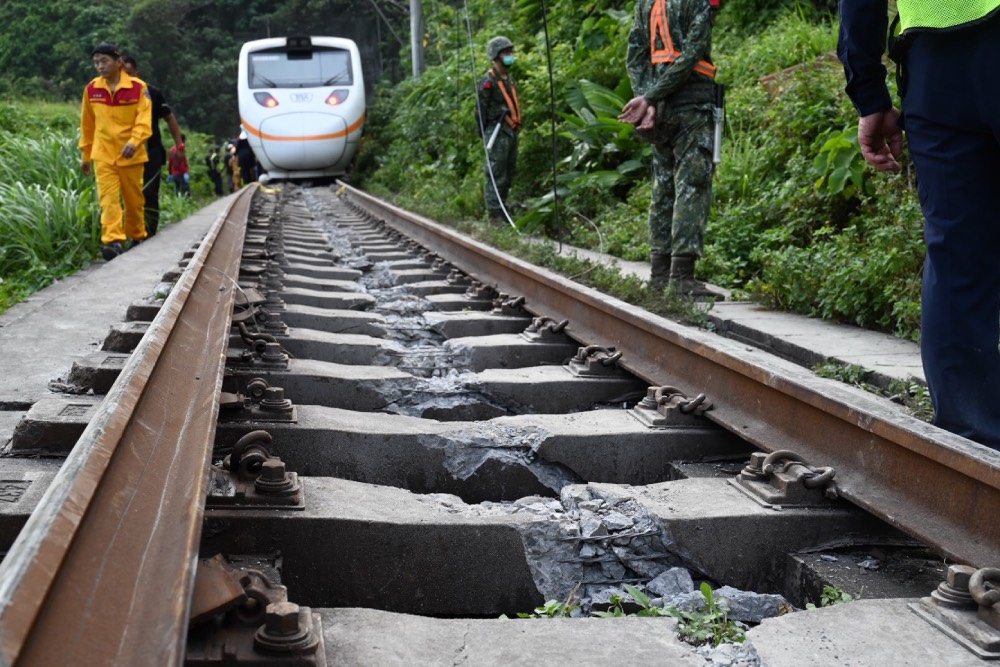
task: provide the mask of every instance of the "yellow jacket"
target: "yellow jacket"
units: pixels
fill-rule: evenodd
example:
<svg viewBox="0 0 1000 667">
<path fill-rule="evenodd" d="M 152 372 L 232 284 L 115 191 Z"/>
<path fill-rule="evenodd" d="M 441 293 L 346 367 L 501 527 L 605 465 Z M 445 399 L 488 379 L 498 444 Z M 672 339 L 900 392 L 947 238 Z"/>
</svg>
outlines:
<svg viewBox="0 0 1000 667">
<path fill-rule="evenodd" d="M 79 144 L 84 162 L 96 161 L 126 166 L 148 162 L 145 140 L 152 135 L 151 114 L 152 104 L 146 84 L 139 79 L 131 77 L 121 70 L 118 86 L 113 94 L 106 80 L 99 76 L 92 80 L 86 87 L 83 94 L 81 113 L 81 138 Z M 121 156 L 122 149 L 129 142 L 136 146 L 136 153 L 129 160 Z"/>
</svg>

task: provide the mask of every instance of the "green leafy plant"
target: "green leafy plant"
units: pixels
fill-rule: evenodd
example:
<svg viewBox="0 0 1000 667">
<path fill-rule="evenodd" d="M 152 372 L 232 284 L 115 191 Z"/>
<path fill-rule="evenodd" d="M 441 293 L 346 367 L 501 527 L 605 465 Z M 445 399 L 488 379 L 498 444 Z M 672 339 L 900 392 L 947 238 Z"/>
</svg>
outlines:
<svg viewBox="0 0 1000 667">
<path fill-rule="evenodd" d="M 612 596 L 610 610 L 592 613 L 603 618 L 638 617 L 672 617 L 678 621 L 678 634 L 683 640 L 696 645 L 709 643 L 714 647 L 724 642 L 741 643 L 745 640 L 745 630 L 736 622 L 729 620 L 726 602 L 715 597 L 711 587 L 707 582 L 703 582 L 699 590 L 703 603 L 703 609 L 681 610 L 674 607 L 654 607 L 649 597 L 636 587 L 626 584 L 625 588 L 632 600 L 640 609 L 634 613 L 625 612 L 625 600 L 619 595 Z"/>
<path fill-rule="evenodd" d="M 933 407 L 928 387 L 922 383 L 901 381 L 897 380 L 890 383 L 885 392 L 889 399 L 906 407 L 911 415 L 926 422 L 931 422 L 934 415 Z"/>
<path fill-rule="evenodd" d="M 814 368 L 814 372 L 821 377 L 833 379 L 871 391 L 878 391 L 867 381 L 873 372 L 858 365 L 837 363 L 835 362 L 827 362 L 829 363 L 819 364 Z"/>
<path fill-rule="evenodd" d="M 695 645 L 706 644 L 717 646 L 722 643 L 742 643 L 745 639 L 745 630 L 740 624 L 728 618 L 728 610 L 725 601 L 715 597 L 711 587 L 707 582 L 703 582 L 699 588 L 704 601 L 704 609 L 686 611 L 668 607 L 669 614 L 678 620 L 678 634 L 684 640 Z"/>
<path fill-rule="evenodd" d="M 543 618 L 570 617 L 572 612 L 579 605 L 553 600 L 549 600 L 539 607 L 536 607 L 533 613 L 525 613 L 521 612 L 516 615 L 520 618 Z"/>
<path fill-rule="evenodd" d="M 813 162 L 813 168 L 818 177 L 814 185 L 817 190 L 825 188 L 828 193 L 841 195 L 847 199 L 861 193 L 865 193 L 866 164 L 862 156 L 858 136 L 858 126 L 854 125 L 841 131 L 831 131 L 821 138 L 822 144 Z"/>
<path fill-rule="evenodd" d="M 536 607 L 532 613 L 518 612 L 517 618 L 528 619 L 553 618 L 566 618 L 571 617 L 573 611 L 579 608 L 579 604 L 575 601 L 579 584 L 570 591 L 565 601 L 554 600 L 554 599 L 546 601 L 542 606 Z M 507 615 L 503 615 L 499 618 L 507 619 Z"/>
<path fill-rule="evenodd" d="M 824 585 L 821 595 L 818 607 L 827 607 L 839 604 L 847 603 L 860 598 L 860 594 L 853 596 L 845 591 L 837 587 L 829 585 Z M 816 609 L 817 605 L 813 603 L 806 603 L 806 609 Z"/>
<path fill-rule="evenodd" d="M 702 609 L 680 610 L 674 607 L 655 607 L 649 596 L 635 586 L 626 585 L 625 589 L 632 602 L 619 595 L 613 595 L 610 600 L 610 607 L 605 611 L 596 611 L 591 615 L 601 618 L 649 617 L 672 617 L 678 621 L 678 635 L 686 642 L 697 645 L 710 643 L 713 647 L 725 642 L 742 643 L 745 639 L 745 628 L 739 623 L 729 619 L 725 601 L 715 597 L 710 585 L 704 581 L 699 589 L 702 600 Z M 571 602 L 575 594 L 576 588 L 565 602 L 550 600 L 530 613 L 518 613 L 517 617 L 530 619 L 568 617 L 578 607 Z M 632 612 L 626 611 L 626 605 L 638 606 L 638 611 Z"/>
<path fill-rule="evenodd" d="M 906 407 L 911 415 L 923 421 L 930 422 L 934 414 L 929 391 L 926 385 L 920 382 L 896 380 L 891 381 L 885 386 L 879 386 L 871 382 L 872 371 L 858 365 L 851 365 L 833 362 L 816 365 L 813 370 L 818 376 L 843 382 L 867 391 L 887 398 Z"/>
<path fill-rule="evenodd" d="M 625 599 L 618 595 L 613 595 L 610 600 L 611 607 L 606 611 L 593 612 L 593 616 L 604 618 L 616 618 L 629 616 L 646 617 L 672 616 L 670 610 L 660 607 L 653 606 L 649 597 L 639 589 L 627 584 L 625 588 L 632 600 L 641 609 L 634 613 L 627 613 L 624 609 Z"/>
</svg>

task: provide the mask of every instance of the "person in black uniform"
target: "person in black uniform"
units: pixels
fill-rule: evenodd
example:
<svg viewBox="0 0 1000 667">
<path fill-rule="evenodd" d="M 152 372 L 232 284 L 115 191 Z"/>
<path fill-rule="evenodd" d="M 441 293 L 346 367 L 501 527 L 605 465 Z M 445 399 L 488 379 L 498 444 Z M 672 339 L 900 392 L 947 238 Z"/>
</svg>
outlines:
<svg viewBox="0 0 1000 667">
<path fill-rule="evenodd" d="M 887 45 L 887 0 L 840 0 L 841 25 L 838 52 L 845 69 L 848 93 L 860 115 L 859 140 L 864 158 L 879 171 L 899 172 L 904 128 L 918 176 L 918 193 L 925 219 L 926 256 L 922 292 L 922 359 L 935 410 L 935 425 L 996 449 L 1000 449 L 1000 184 L 1000 35 L 1000 0 L 946 3 L 939 0 L 897 0 L 901 35 L 889 52 L 899 65 L 902 112 L 893 107 L 886 85 L 882 56 Z"/>
<path fill-rule="evenodd" d="M 161 91 L 147 83 L 147 87 L 152 103 L 152 135 L 147 141 L 148 160 L 145 164 L 143 178 L 143 192 L 145 199 L 145 223 L 148 237 L 154 236 L 158 228 L 160 212 L 159 195 L 162 168 L 166 161 L 167 154 L 162 142 L 159 126 L 160 119 L 166 121 L 174 140 L 174 146 L 183 154 L 185 147 L 179 124 Z M 122 59 L 126 73 L 132 77 L 140 78 L 136 58 L 127 54 Z"/>
<path fill-rule="evenodd" d="M 241 131 L 235 143 L 236 152 L 241 180 L 244 185 L 256 181 L 256 159 L 245 132 Z"/>
<path fill-rule="evenodd" d="M 223 195 L 223 183 L 220 168 L 220 149 L 218 145 L 213 145 L 210 149 L 208 154 L 205 158 L 205 164 L 207 168 L 209 176 L 213 183 L 215 195 L 218 197 Z"/>
</svg>

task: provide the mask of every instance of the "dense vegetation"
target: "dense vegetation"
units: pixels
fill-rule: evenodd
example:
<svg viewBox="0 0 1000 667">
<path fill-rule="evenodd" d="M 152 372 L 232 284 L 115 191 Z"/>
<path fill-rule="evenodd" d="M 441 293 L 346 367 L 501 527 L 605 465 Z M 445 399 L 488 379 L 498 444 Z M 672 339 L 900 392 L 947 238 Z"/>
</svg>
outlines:
<svg viewBox="0 0 1000 667">
<path fill-rule="evenodd" d="M 705 258 L 699 265 L 700 277 L 739 290 L 776 307 L 915 337 L 919 336 L 919 286 L 923 252 L 920 215 L 911 176 L 883 177 L 865 169 L 857 146 L 855 114 L 843 93 L 843 75 L 833 53 L 837 39 L 833 2 L 727 1 L 717 19 L 714 54 L 727 88 L 727 129 L 722 162 L 715 177 L 715 204 L 709 225 Z M 623 65 L 633 2 L 622 0 L 550 0 L 545 18 L 540 0 L 515 0 L 512 9 L 485 2 L 469 2 L 471 34 L 465 30 L 465 14 L 446 2 L 425 2 L 433 64 L 422 78 L 382 88 L 371 111 L 365 147 L 355 175 L 364 185 L 445 221 L 481 217 L 483 152 L 474 121 L 474 86 L 486 67 L 485 42 L 495 34 L 511 35 L 518 46 L 514 74 L 519 86 L 525 125 L 521 138 L 519 173 L 512 192 L 521 228 L 629 259 L 646 259 L 650 150 L 615 118 L 632 92 Z M 553 62 L 554 95 L 550 95 L 548 56 Z"/>
<path fill-rule="evenodd" d="M 474 116 L 475 86 L 486 67 L 485 44 L 495 34 L 507 34 L 518 44 L 515 68 L 525 119 L 518 174 L 512 194 L 520 228 L 631 259 L 646 259 L 646 219 L 649 195 L 649 149 L 614 118 L 631 93 L 623 65 L 633 0 L 424 0 L 427 72 L 420 79 L 407 79 L 407 3 L 402 0 L 292 0 L 278 4 L 257 0 L 96 0 L 90 4 L 9 0 L 0 7 L 0 93 L 74 100 L 92 72 L 88 49 L 98 41 L 115 41 L 139 57 L 145 77 L 163 87 L 186 128 L 223 137 L 235 130 L 235 57 L 241 41 L 273 34 L 332 32 L 344 18 L 379 30 L 386 75 L 372 98 L 364 146 L 352 176 L 362 185 L 447 222 L 482 217 L 482 150 Z M 700 276 L 779 307 L 917 338 L 922 254 L 921 221 L 909 169 L 900 177 L 877 176 L 863 167 L 856 141 L 856 118 L 842 91 L 842 73 L 831 55 L 836 43 L 835 0 L 723 0 L 715 31 L 715 59 L 728 89 L 727 131 Z M 35 137 L 23 124 L 7 132 Z M 75 123 L 58 121 L 59 132 L 70 132 Z"/>
</svg>

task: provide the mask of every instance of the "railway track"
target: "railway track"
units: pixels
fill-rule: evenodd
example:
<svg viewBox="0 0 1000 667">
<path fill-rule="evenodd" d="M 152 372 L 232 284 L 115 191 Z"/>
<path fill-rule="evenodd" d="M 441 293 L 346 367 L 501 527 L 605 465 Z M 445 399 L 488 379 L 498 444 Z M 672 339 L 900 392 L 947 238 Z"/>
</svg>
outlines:
<svg viewBox="0 0 1000 667">
<path fill-rule="evenodd" d="M 169 296 L 130 308 L 130 321 L 114 329 L 102 352 L 75 365 L 71 381 L 95 393 L 36 403 L 9 446 L 11 457 L 67 456 L 57 475 L 25 473 L 47 489 L 0 565 L 0 663 L 34 665 L 75 664 L 83 646 L 90 664 L 269 664 L 320 664 L 349 655 L 337 636 L 337 607 L 362 607 L 439 617 L 490 617 L 522 611 L 572 590 L 599 608 L 602 591 L 628 583 L 641 585 L 682 567 L 715 582 L 774 594 L 784 587 L 787 554 L 833 545 L 848 532 L 885 545 L 911 545 L 912 538 L 966 567 L 949 575 L 957 585 L 1000 559 L 999 507 L 1000 457 L 896 412 L 879 401 L 733 343 L 660 319 L 346 187 L 340 191 L 290 189 L 282 195 L 244 190 L 177 272 Z"/>
</svg>

